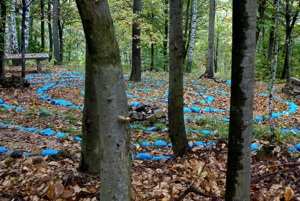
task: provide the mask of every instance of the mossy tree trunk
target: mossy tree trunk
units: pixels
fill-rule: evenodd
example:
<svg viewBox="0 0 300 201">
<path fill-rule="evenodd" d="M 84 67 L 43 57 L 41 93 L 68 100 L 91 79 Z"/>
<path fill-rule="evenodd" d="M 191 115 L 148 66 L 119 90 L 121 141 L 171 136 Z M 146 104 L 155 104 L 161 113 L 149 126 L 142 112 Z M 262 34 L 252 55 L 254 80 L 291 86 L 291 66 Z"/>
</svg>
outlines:
<svg viewBox="0 0 300 201">
<path fill-rule="evenodd" d="M 233 0 L 233 33 L 232 56 L 232 73 L 231 77 L 232 81 L 231 90 L 230 117 L 229 135 L 228 156 L 225 200 L 236 201 L 245 201 L 250 200 L 250 183 L 251 179 L 250 175 L 251 155 L 251 140 L 253 121 L 254 72 L 254 64 L 255 46 L 256 42 L 255 38 L 256 32 L 256 0 Z"/>
<path fill-rule="evenodd" d="M 185 130 L 183 111 L 183 68 L 184 46 L 183 38 L 182 21 L 182 12 L 183 0 L 170 0 L 170 27 L 169 50 L 169 60 L 170 64 L 169 81 L 168 111 L 169 125 L 169 135 L 171 139 L 172 143 L 173 152 L 176 157 L 183 156 L 188 146 L 188 143 Z"/>
<path fill-rule="evenodd" d="M 79 11 L 82 21 L 86 39 L 86 66 L 85 93 L 83 121 L 83 137 L 80 166 L 79 170 L 100 176 L 101 181 L 100 200 L 125 201 L 130 201 L 131 177 L 130 138 L 128 115 L 127 101 L 119 50 L 116 38 L 107 0 L 101 0 L 97 1 L 91 0 L 76 0 Z"/>
</svg>

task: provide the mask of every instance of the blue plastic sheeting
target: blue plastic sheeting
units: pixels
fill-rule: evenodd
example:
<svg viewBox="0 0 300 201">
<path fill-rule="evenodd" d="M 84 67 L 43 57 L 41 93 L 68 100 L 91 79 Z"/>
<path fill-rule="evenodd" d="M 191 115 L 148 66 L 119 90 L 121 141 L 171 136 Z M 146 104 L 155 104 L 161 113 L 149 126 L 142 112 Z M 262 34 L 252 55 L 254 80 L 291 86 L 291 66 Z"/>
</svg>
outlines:
<svg viewBox="0 0 300 201">
<path fill-rule="evenodd" d="M 135 125 L 130 125 L 130 129 L 137 129 L 137 126 Z"/>
<path fill-rule="evenodd" d="M 230 122 L 230 119 L 228 118 L 222 118 L 221 121 L 226 122 Z"/>
<path fill-rule="evenodd" d="M 0 153 L 3 153 L 9 151 L 5 148 L 0 146 Z"/>
<path fill-rule="evenodd" d="M 65 133 L 58 133 L 55 135 L 57 138 L 61 138 L 67 136 Z"/>
<path fill-rule="evenodd" d="M 292 131 L 288 129 L 283 129 L 282 128 L 281 133 L 286 134 L 287 133 L 291 133 Z"/>
<path fill-rule="evenodd" d="M 151 127 L 147 128 L 147 131 L 156 131 L 157 129 L 157 127 L 153 126 L 155 127 Z"/>
<path fill-rule="evenodd" d="M 211 131 L 207 130 L 202 130 L 201 133 L 205 135 L 211 134 Z"/>
<path fill-rule="evenodd" d="M 165 141 L 159 140 L 154 142 L 154 146 L 162 147 L 167 146 L 167 143 Z"/>
<path fill-rule="evenodd" d="M 76 141 L 82 141 L 82 138 L 77 136 L 73 139 Z"/>
<path fill-rule="evenodd" d="M 0 97 L 0 104 L 3 104 L 4 103 L 2 99 Z"/>
<path fill-rule="evenodd" d="M 196 116 L 195 119 L 197 121 L 198 121 L 203 117 L 201 116 Z"/>
<path fill-rule="evenodd" d="M 263 117 L 259 116 L 256 116 L 254 119 L 254 121 L 259 122 L 263 121 L 264 120 Z"/>
<path fill-rule="evenodd" d="M 184 121 L 189 121 L 187 120 L 192 121 L 192 117 L 184 116 Z"/>
<path fill-rule="evenodd" d="M 292 152 L 300 152 L 293 146 L 288 149 L 288 150 Z"/>
<path fill-rule="evenodd" d="M 218 88 L 214 91 L 217 93 L 224 95 L 228 95 L 230 93 L 222 90 L 219 90 Z"/>
<path fill-rule="evenodd" d="M 167 159 L 171 159 L 171 156 L 153 156 L 152 160 L 159 161 L 160 160 Z"/>
<path fill-rule="evenodd" d="M 296 146 L 296 149 L 300 151 L 300 143 L 299 142 Z"/>
<path fill-rule="evenodd" d="M 43 150 L 42 152 L 42 156 L 53 155 L 57 155 L 58 154 L 58 150 L 52 149 L 46 149 L 48 150 Z"/>
<path fill-rule="evenodd" d="M 205 107 L 207 108 L 202 109 L 202 111 L 207 112 L 221 113 L 225 111 L 225 110 L 220 109 L 216 109 L 209 107 Z"/>
<path fill-rule="evenodd" d="M 296 128 L 294 128 L 290 130 L 297 134 L 300 134 L 300 130 Z"/>
<path fill-rule="evenodd" d="M 288 103 L 290 107 L 290 109 L 289 110 L 284 112 L 285 115 L 289 115 L 295 113 L 298 106 L 293 102 L 288 102 Z"/>
<path fill-rule="evenodd" d="M 260 93 L 259 96 L 264 97 L 268 97 L 269 95 L 264 93 Z"/>
<path fill-rule="evenodd" d="M 193 145 L 197 147 L 202 146 L 204 146 L 202 147 L 206 146 L 206 143 L 202 141 L 196 141 L 196 143 L 195 141 Z"/>
<path fill-rule="evenodd" d="M 49 128 L 47 128 L 43 130 L 39 130 L 38 132 L 46 135 L 53 136 L 55 134 L 54 131 L 53 131 Z"/>
<path fill-rule="evenodd" d="M 150 142 L 146 141 L 142 142 L 139 144 L 144 147 L 152 146 Z"/>
<path fill-rule="evenodd" d="M 190 108 L 186 107 L 185 108 L 184 106 L 183 111 L 187 113 L 192 113 L 192 110 Z"/>
<path fill-rule="evenodd" d="M 152 156 L 148 153 L 138 153 L 135 158 L 137 159 L 141 159 L 148 160 L 152 159 Z"/>
<path fill-rule="evenodd" d="M 195 106 L 191 108 L 192 112 L 198 113 L 200 110 L 200 108 L 199 107 L 195 107 Z"/>
<path fill-rule="evenodd" d="M 251 146 L 251 151 L 254 151 L 259 149 L 259 147 L 256 143 L 252 143 Z"/>
<path fill-rule="evenodd" d="M 278 118 L 283 116 L 281 112 L 275 112 L 277 113 L 272 113 L 272 118 Z"/>
<path fill-rule="evenodd" d="M 140 103 L 138 102 L 131 102 L 130 105 L 132 107 L 134 107 L 138 105 Z"/>
<path fill-rule="evenodd" d="M 164 97 L 167 98 L 168 98 L 168 91 L 166 91 Z"/>
</svg>

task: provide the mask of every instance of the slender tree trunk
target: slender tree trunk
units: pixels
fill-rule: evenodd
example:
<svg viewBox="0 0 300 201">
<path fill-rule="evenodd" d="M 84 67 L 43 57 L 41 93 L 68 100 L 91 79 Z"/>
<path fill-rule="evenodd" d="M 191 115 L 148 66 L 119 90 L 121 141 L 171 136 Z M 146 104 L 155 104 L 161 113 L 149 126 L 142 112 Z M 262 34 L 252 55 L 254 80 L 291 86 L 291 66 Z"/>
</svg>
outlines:
<svg viewBox="0 0 300 201">
<path fill-rule="evenodd" d="M 5 27 L 5 44 L 4 48 L 5 46 L 4 50 L 5 54 L 8 54 L 10 51 L 10 34 L 9 34 L 10 32 L 8 23 L 9 19 L 7 15 L 6 14 Z"/>
<path fill-rule="evenodd" d="M 169 135 L 171 139 L 172 143 L 172 148 L 175 156 L 178 157 L 178 156 L 182 157 L 188 147 L 188 143 L 185 130 L 183 111 L 183 61 L 184 47 L 182 27 L 182 14 L 183 0 L 170 0 L 170 31 L 169 54 L 170 54 L 169 59 L 170 64 L 169 81 L 168 111 L 169 125 Z"/>
<path fill-rule="evenodd" d="M 256 44 L 257 44 L 259 37 L 261 29 L 261 26 L 265 20 L 264 14 L 265 12 L 266 6 L 266 2 L 268 1 L 264 0 L 259 0 L 258 3 L 258 15 L 259 13 L 257 21 L 256 37 Z"/>
<path fill-rule="evenodd" d="M 141 46 L 140 41 L 141 43 L 140 36 L 141 33 L 139 25 L 139 20 L 141 16 L 142 4 L 142 0 L 134 0 L 133 11 L 133 13 L 137 15 L 137 17 L 133 20 L 132 29 L 132 66 L 130 78 L 131 81 L 141 81 Z"/>
<path fill-rule="evenodd" d="M 207 61 L 205 75 L 206 73 L 207 77 L 213 78 L 214 76 L 214 33 L 215 15 L 215 0 L 210 0 L 210 4 L 209 19 L 209 27 L 208 42 L 208 46 Z"/>
<path fill-rule="evenodd" d="M 281 75 L 281 79 L 287 78 L 287 83 L 289 83 L 291 71 L 290 62 L 291 47 L 292 39 L 291 37 L 294 26 L 296 21 L 297 21 L 299 12 L 300 4 L 300 0 L 298 6 L 298 7 L 299 8 L 294 11 L 292 10 L 293 2 L 295 1 L 287 0 L 286 0 L 286 4 L 285 23 L 286 38 L 285 45 L 285 58 L 284 67 Z"/>
<path fill-rule="evenodd" d="M 114 31 L 113 22 L 111 17 L 107 0 L 96 1 L 76 0 L 78 8 L 82 21 L 85 34 L 87 47 L 86 58 L 85 98 L 83 122 L 83 136 L 81 160 L 79 169 L 100 175 L 101 184 L 100 195 L 100 200 L 107 201 L 131 201 L 131 167 L 129 122 L 125 84 L 123 77 L 120 54 Z"/>
<path fill-rule="evenodd" d="M 40 0 L 41 12 L 41 51 L 44 52 L 45 48 L 45 16 L 44 7 L 45 5 L 44 0 Z"/>
<path fill-rule="evenodd" d="M 193 55 L 195 43 L 196 30 L 197 24 L 197 16 L 198 4 L 198 0 L 193 0 L 193 7 L 191 27 L 190 45 L 189 51 L 187 64 L 186 68 L 186 72 L 189 73 L 191 73 L 191 69 L 193 60 Z"/>
<path fill-rule="evenodd" d="M 61 61 L 59 45 L 59 34 L 58 17 L 58 10 L 59 0 L 53 0 L 53 36 L 54 54 L 55 64 L 57 65 L 61 65 Z"/>
<path fill-rule="evenodd" d="M 277 66 L 278 60 L 278 52 L 279 34 L 279 28 L 280 18 L 279 14 L 280 14 L 279 4 L 279 0 L 276 0 L 275 4 L 276 6 L 276 31 L 275 42 L 274 59 L 274 63 L 272 71 L 272 79 L 270 95 L 269 100 L 269 114 L 270 124 L 271 140 L 271 144 L 275 138 L 276 137 L 275 132 L 274 124 L 272 115 L 273 111 L 273 98 L 274 90 L 275 86 L 274 86 L 276 75 Z"/>
<path fill-rule="evenodd" d="M 22 59 L 21 61 L 22 65 L 22 69 L 21 76 L 24 80 L 25 76 L 25 60 L 26 44 L 26 21 L 27 13 L 26 15 L 27 9 L 27 2 L 26 0 L 22 0 L 22 14 L 21 31 L 21 51 Z"/>
<path fill-rule="evenodd" d="M 47 10 L 48 16 L 47 14 L 48 22 L 48 28 L 49 38 L 48 36 L 49 40 L 49 46 L 50 60 L 52 59 L 53 49 L 53 36 L 52 27 L 51 20 L 52 22 L 51 8 L 51 4 L 52 0 L 48 0 L 48 6 Z"/>
<path fill-rule="evenodd" d="M 23 14 L 24 9 L 19 10 L 21 11 L 22 18 L 24 16 L 25 20 L 23 25 L 21 22 L 21 28 L 19 29 L 23 29 L 24 27 L 24 45 L 25 51 L 27 51 L 29 43 L 29 36 L 30 30 L 29 32 L 30 24 L 30 11 L 32 0 L 25 0 L 25 4 L 21 3 L 24 8 L 24 4 L 26 8 L 26 11 L 24 15 Z M 22 51 L 22 46 L 21 48 L 21 53 Z M 22 1 L 23 3 L 23 0 Z M 21 37 L 22 39 L 22 36 Z"/>
<path fill-rule="evenodd" d="M 215 53 L 214 64 L 216 74 L 218 71 L 218 63 L 219 49 L 219 35 L 220 31 L 218 29 L 217 34 L 216 42 Z"/>
<path fill-rule="evenodd" d="M 274 31 L 275 29 L 273 25 L 270 29 L 269 38 L 268 50 L 267 59 L 267 63 L 270 63 L 271 60 L 273 55 L 274 45 L 275 38 L 274 37 Z"/>
<path fill-rule="evenodd" d="M 154 45 L 155 44 L 151 43 L 151 60 L 150 69 L 151 71 L 155 70 L 154 65 Z"/>
<path fill-rule="evenodd" d="M 12 54 L 18 54 L 19 52 L 18 38 L 17 33 L 16 16 L 16 10 L 15 6 L 16 4 L 16 0 L 12 0 L 11 3 L 12 5 L 10 11 L 10 21 L 11 39 L 11 50 Z"/>
<path fill-rule="evenodd" d="M 59 36 L 59 45 L 60 61 L 61 65 L 63 62 L 64 45 L 63 40 L 63 31 L 64 27 L 63 23 L 60 19 L 60 17 L 58 19 Z M 59 12 L 60 13 L 60 10 L 59 8 Z M 61 15 L 59 14 L 59 16 Z"/>
<path fill-rule="evenodd" d="M 167 0 L 165 0 L 164 15 L 164 38 L 163 47 L 164 63 L 164 71 L 168 71 L 169 70 L 168 65 L 168 56 L 167 52 L 168 42 L 169 24 L 168 17 L 168 11 L 169 1 Z"/>
<path fill-rule="evenodd" d="M 250 188 L 251 178 L 250 174 L 251 162 L 251 141 L 253 121 L 253 108 L 254 86 L 254 67 L 256 24 L 256 0 L 233 0 L 233 28 L 232 59 L 231 92 L 230 117 L 228 153 L 228 157 L 226 181 L 226 186 L 225 201 L 246 201 L 250 200 Z"/>
<path fill-rule="evenodd" d="M 6 4 L 6 0 L 0 0 L 0 35 L 0 83 L 1 85 L 1 81 L 5 76 L 5 65 L 4 61 L 5 47 L 5 36 L 6 18 L 6 11 L 7 7 Z"/>
</svg>

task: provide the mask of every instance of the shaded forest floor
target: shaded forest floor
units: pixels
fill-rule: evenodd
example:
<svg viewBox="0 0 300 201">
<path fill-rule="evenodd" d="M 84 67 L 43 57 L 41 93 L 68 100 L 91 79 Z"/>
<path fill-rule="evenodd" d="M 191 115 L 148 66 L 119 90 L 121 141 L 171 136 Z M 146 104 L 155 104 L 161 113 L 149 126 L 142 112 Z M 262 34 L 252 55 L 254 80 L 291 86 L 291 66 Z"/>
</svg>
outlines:
<svg viewBox="0 0 300 201">
<path fill-rule="evenodd" d="M 3 102 L 0 108 L 0 147 L 5 148 L 0 155 L 0 200 L 98 200 L 100 183 L 97 178 L 77 171 L 80 155 L 81 120 L 84 90 L 82 75 L 67 72 L 64 68 L 53 68 L 54 74 L 32 74 L 29 80 L 32 86 L 24 89 L 0 88 L 0 98 Z M 132 200 L 175 200 L 193 183 L 192 191 L 185 196 L 184 200 L 223 200 L 225 191 L 225 181 L 226 169 L 228 124 L 226 120 L 229 116 L 230 86 L 224 82 L 217 83 L 206 79 L 199 80 L 191 75 L 185 75 L 185 108 L 201 108 L 198 112 L 185 112 L 188 139 L 192 146 L 183 159 L 151 160 L 141 160 L 135 158 L 132 162 Z M 300 141 L 300 136 L 295 131 L 300 128 L 300 116 L 299 107 L 293 114 L 281 116 L 275 120 L 277 138 L 275 143 L 270 149 L 268 119 L 264 116 L 268 115 L 268 86 L 261 82 L 256 82 L 255 91 L 254 117 L 263 117 L 263 121 L 254 122 L 253 142 L 261 148 L 252 152 L 252 167 L 251 200 L 300 200 L 300 160 L 298 151 L 290 152 L 289 148 L 297 145 Z M 129 105 L 133 105 L 131 113 L 136 109 L 136 103 L 142 103 L 152 108 L 161 108 L 164 117 L 167 112 L 166 94 L 167 90 L 167 73 L 144 73 L 142 83 L 133 83 L 126 81 Z M 151 156 L 172 156 L 172 150 L 167 146 L 152 146 L 154 142 L 159 141 L 170 142 L 166 129 L 167 125 L 164 120 L 156 121 L 140 120 L 132 122 L 132 154 L 147 153 Z M 299 106 L 300 100 L 280 93 L 282 85 L 277 85 L 274 112 L 283 114 L 289 110 L 290 105 L 282 100 L 292 101 Z M 42 151 L 49 150 L 59 150 L 57 155 L 47 155 Z M 214 144 L 214 146 L 194 146 L 198 142 Z M 20 68 L 10 68 L 10 73 L 16 73 Z M 150 142 L 151 146 L 142 146 L 143 142 Z M 51 99 L 45 100 L 41 99 L 42 94 Z M 57 135 L 53 134 L 67 134 L 67 136 Z M 293 198 L 288 197 L 293 192 Z M 42 88 L 43 94 L 38 92 Z"/>
</svg>

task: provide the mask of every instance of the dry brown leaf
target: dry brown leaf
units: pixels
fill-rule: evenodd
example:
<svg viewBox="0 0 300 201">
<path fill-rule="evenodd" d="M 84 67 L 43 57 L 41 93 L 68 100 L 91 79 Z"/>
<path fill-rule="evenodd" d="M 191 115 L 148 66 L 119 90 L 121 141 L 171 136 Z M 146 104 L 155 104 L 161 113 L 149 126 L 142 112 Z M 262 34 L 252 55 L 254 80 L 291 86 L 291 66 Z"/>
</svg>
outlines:
<svg viewBox="0 0 300 201">
<path fill-rule="evenodd" d="M 286 187 L 284 194 L 285 201 L 290 201 L 294 196 L 294 192 L 290 187 Z"/>
</svg>

